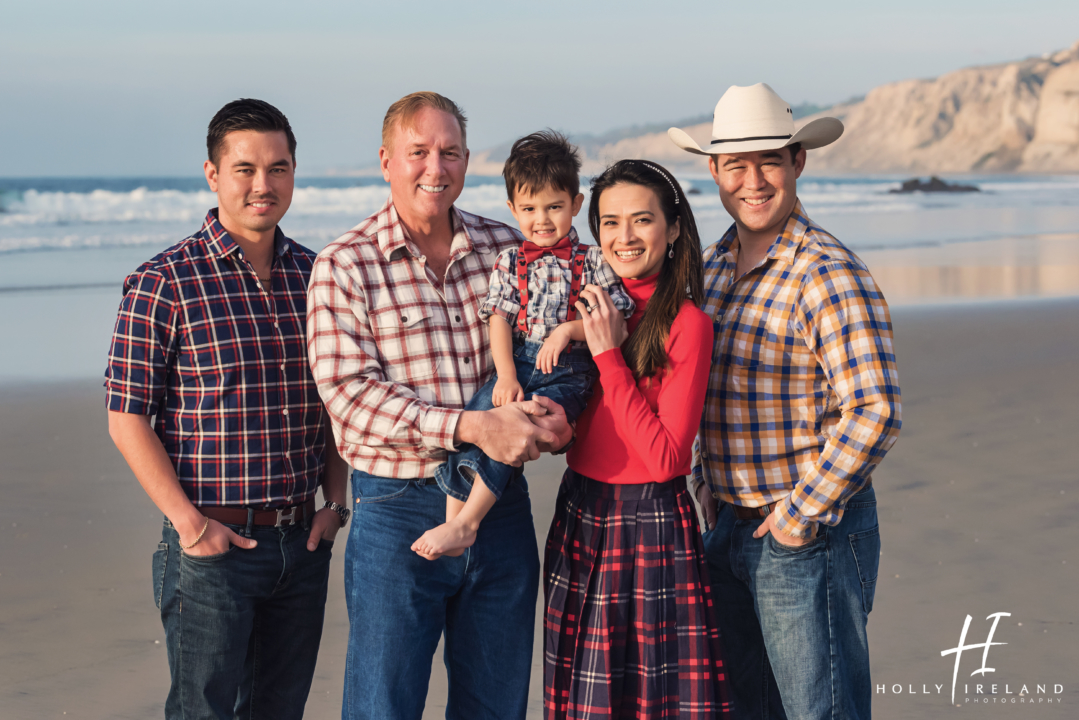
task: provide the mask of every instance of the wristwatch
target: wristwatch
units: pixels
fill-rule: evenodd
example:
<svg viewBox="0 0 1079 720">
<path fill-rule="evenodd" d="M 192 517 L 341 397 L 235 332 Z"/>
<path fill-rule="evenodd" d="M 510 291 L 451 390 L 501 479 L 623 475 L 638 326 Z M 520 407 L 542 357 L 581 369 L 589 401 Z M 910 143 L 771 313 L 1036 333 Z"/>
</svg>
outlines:
<svg viewBox="0 0 1079 720">
<path fill-rule="evenodd" d="M 331 501 L 327 501 L 322 508 L 328 508 L 334 511 L 340 518 L 342 527 L 348 522 L 351 514 L 351 511 L 346 507 Z"/>
</svg>

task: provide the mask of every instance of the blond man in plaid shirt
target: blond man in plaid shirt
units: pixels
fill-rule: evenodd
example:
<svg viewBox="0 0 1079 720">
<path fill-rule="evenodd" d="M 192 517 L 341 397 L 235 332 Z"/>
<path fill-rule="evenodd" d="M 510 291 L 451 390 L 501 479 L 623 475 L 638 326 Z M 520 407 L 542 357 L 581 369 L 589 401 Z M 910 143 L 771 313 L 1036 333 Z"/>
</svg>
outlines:
<svg viewBox="0 0 1079 720">
<path fill-rule="evenodd" d="M 705 297 L 701 308 L 713 318 L 715 333 L 713 364 L 694 466 L 696 490 L 706 521 L 705 546 L 737 718 L 870 718 L 872 693 L 866 624 L 873 601 L 881 545 L 871 473 L 897 438 L 900 426 L 900 396 L 887 303 L 860 258 L 808 218 L 796 194 L 796 182 L 806 165 L 806 150 L 830 144 L 844 129 L 836 118 L 819 118 L 796 131 L 790 107 L 767 84 L 730 88 L 716 106 L 712 142 L 703 149 L 679 128 L 670 129 L 671 140 L 689 152 L 706 155 L 722 201 L 735 222 L 719 242 L 705 250 Z"/>
<path fill-rule="evenodd" d="M 387 111 L 379 156 L 391 196 L 383 208 L 320 253 L 311 275 L 308 325 L 309 353 L 316 384 L 329 412 L 339 450 L 352 467 L 353 521 L 346 548 L 346 592 L 350 621 L 343 718 L 419 719 L 423 713 L 433 654 L 444 632 L 449 683 L 447 718 L 523 718 L 528 694 L 539 564 L 527 486 L 519 472 L 479 527 L 474 545 L 459 556 L 427 561 L 409 549 L 416 537 L 445 520 L 446 496 L 434 480 L 435 470 L 460 443 L 476 444 L 492 459 L 515 466 L 568 443 L 573 434 L 559 405 L 543 400 L 512 404 L 482 412 L 462 411 L 469 399 L 494 373 L 485 326 L 477 314 L 498 253 L 523 241 L 510 226 L 460 211 L 453 204 L 463 188 L 468 157 L 464 115 L 455 103 L 435 93 L 421 92 L 402 98 Z"/>
</svg>

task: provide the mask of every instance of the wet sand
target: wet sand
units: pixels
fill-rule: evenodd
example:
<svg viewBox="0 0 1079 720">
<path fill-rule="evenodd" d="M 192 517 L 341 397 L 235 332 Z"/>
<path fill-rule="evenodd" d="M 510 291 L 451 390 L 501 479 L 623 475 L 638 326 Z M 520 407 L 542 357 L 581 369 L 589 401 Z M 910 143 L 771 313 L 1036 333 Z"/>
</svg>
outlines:
<svg viewBox="0 0 1079 720">
<path fill-rule="evenodd" d="M 976 717 L 1079 717 L 1079 554 L 1079 441 L 1079 382 L 1074 375 L 1079 342 L 1079 299 L 901 308 L 894 311 L 905 424 L 899 441 L 875 475 L 884 548 L 870 629 L 874 684 L 885 688 L 873 697 L 876 718 L 944 717 L 952 710 Z M 99 380 L 0 385 L 0 658 L 0 718 L 160 718 L 169 680 L 163 634 L 151 593 L 150 558 L 160 535 L 160 515 L 138 486 L 108 436 Z M 306 716 L 313 718 L 339 718 L 346 626 L 340 542 L 332 572 L 323 645 Z M 529 467 L 539 544 L 545 534 L 564 460 L 547 457 Z M 995 672 L 970 677 L 981 665 L 981 647 L 962 654 L 954 709 L 950 700 L 954 658 L 939 653 L 957 646 L 966 614 L 973 617 L 966 643 L 985 643 L 991 613 L 1010 612 L 997 629 L 987 663 Z M 444 717 L 445 676 L 437 655 L 425 717 Z M 536 650 L 529 717 L 541 717 L 541 654 Z M 1024 683 L 1031 694 L 1018 700 Z"/>
</svg>

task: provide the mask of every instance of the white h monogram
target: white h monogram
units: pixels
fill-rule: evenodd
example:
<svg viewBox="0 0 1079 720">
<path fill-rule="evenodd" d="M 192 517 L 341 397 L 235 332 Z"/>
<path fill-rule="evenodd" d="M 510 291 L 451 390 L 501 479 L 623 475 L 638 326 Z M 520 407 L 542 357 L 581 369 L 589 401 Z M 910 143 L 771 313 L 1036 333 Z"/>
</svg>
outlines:
<svg viewBox="0 0 1079 720">
<path fill-rule="evenodd" d="M 994 620 L 985 643 L 966 645 L 964 644 L 972 617 L 967 614 L 961 634 L 958 647 L 949 650 L 941 651 L 941 657 L 954 653 L 956 657 L 953 674 L 952 701 L 954 706 L 955 687 L 962 651 L 971 649 L 983 648 L 982 667 L 971 673 L 972 676 L 979 673 L 983 675 L 987 672 L 996 672 L 995 668 L 987 668 L 986 665 L 989 648 L 995 645 L 1004 645 L 1008 643 L 993 643 L 992 639 L 1001 617 L 1009 617 L 1011 613 L 1000 612 L 989 615 L 986 619 Z"/>
</svg>

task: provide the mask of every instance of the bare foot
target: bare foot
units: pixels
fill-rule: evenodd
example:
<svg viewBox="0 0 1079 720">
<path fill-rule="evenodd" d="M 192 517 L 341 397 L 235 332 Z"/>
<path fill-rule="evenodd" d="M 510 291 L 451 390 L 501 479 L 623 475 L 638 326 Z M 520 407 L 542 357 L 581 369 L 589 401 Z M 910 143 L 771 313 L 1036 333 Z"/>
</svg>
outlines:
<svg viewBox="0 0 1079 720">
<path fill-rule="evenodd" d="M 460 556 L 464 550 L 474 544 L 476 536 L 476 529 L 455 518 L 426 532 L 412 545 L 411 549 L 425 559 L 433 560 L 443 555 L 454 557 Z"/>
</svg>

